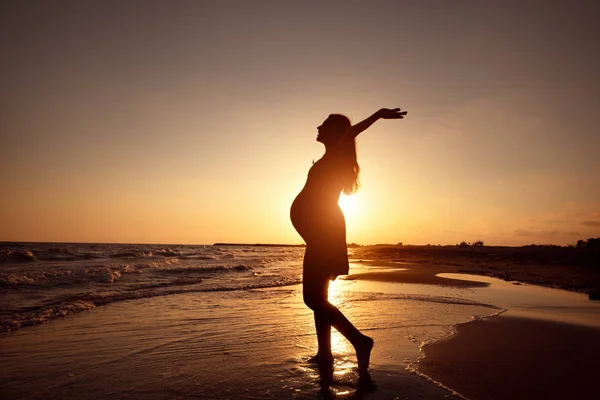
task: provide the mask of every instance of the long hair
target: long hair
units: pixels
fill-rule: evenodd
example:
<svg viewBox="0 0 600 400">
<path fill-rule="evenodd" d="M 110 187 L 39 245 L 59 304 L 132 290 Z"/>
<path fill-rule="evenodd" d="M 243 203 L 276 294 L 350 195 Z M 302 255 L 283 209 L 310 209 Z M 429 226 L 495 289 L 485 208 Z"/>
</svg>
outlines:
<svg viewBox="0 0 600 400">
<path fill-rule="evenodd" d="M 360 185 L 359 179 L 360 167 L 357 161 L 356 139 L 344 140 L 338 149 L 339 171 L 339 175 L 342 185 L 344 194 L 350 195 L 356 192 Z M 332 123 L 338 127 L 342 135 L 351 127 L 351 123 L 347 116 L 339 114 L 331 114 L 329 117 Z"/>
</svg>

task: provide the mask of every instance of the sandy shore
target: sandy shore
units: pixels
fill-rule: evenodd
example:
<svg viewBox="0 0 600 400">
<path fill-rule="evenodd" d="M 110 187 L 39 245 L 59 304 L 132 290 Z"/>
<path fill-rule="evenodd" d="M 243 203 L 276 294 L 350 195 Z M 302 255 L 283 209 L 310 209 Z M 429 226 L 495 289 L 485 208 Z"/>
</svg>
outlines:
<svg viewBox="0 0 600 400">
<path fill-rule="evenodd" d="M 598 393 L 600 349 L 600 329 L 543 321 L 509 317 L 504 315 L 457 326 L 457 335 L 424 348 L 425 358 L 418 363 L 418 370 L 450 387 L 471 399 L 531 399 L 581 399 L 594 398 Z"/>
</svg>

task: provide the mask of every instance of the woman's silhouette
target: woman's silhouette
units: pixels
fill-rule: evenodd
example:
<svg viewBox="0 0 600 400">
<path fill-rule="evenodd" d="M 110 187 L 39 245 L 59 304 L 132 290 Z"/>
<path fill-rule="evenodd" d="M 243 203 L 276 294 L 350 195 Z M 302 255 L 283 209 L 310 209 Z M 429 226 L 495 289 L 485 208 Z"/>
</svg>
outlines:
<svg viewBox="0 0 600 400">
<path fill-rule="evenodd" d="M 338 114 L 331 114 L 318 128 L 317 140 L 325 145 L 325 154 L 309 170 L 306 184 L 294 201 L 291 208 L 291 219 L 294 226 L 306 243 L 306 247 L 303 265 L 303 295 L 305 304 L 313 310 L 318 342 L 318 353 L 310 360 L 321 365 L 333 363 L 330 338 L 332 326 L 348 339 L 354 347 L 357 355 L 359 379 L 370 381 L 368 369 L 373 340 L 359 332 L 349 320 L 335 307 L 328 300 L 328 291 L 329 281 L 340 275 L 348 274 L 349 268 L 346 243 L 346 232 L 344 215 L 338 205 L 340 193 L 352 194 L 358 187 L 358 175 L 360 170 L 357 161 L 355 138 L 379 119 L 402 119 L 406 113 L 397 109 L 382 109 L 358 124 L 352 126 L 348 118 Z"/>
</svg>

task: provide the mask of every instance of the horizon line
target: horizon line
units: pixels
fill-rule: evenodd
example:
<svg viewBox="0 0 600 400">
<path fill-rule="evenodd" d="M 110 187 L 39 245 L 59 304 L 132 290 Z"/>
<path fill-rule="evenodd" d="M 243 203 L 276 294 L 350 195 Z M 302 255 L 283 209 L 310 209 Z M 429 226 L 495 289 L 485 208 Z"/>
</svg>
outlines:
<svg viewBox="0 0 600 400">
<path fill-rule="evenodd" d="M 91 244 L 112 245 L 153 245 L 176 246 L 237 246 L 260 247 L 306 247 L 306 244 L 264 243 L 245 243 L 219 242 L 203 244 L 187 243 L 161 243 L 157 242 L 153 243 L 131 242 L 87 242 L 65 241 L 14 241 L 10 240 L 6 241 L 0 240 L 0 245 L 13 244 L 60 244 L 87 245 Z M 400 242 L 396 243 L 386 243 L 368 244 L 364 245 L 355 243 L 347 243 L 347 247 L 368 247 L 383 246 L 406 247 L 460 247 L 460 243 L 452 244 L 405 244 Z M 543 244 L 537 243 L 528 243 L 530 244 L 512 245 L 488 245 L 484 244 L 479 246 L 474 246 L 468 243 L 468 247 L 513 247 L 536 246 L 547 246 L 568 247 L 569 243 L 563 245 L 547 243 Z"/>
</svg>

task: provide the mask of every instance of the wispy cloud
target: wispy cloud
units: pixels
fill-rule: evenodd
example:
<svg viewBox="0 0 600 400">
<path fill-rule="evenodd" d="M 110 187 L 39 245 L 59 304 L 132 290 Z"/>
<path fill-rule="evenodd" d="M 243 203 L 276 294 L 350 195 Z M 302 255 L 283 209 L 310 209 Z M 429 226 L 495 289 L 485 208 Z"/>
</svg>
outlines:
<svg viewBox="0 0 600 400">
<path fill-rule="evenodd" d="M 554 238 L 562 235 L 575 236 L 580 236 L 580 232 L 576 231 L 568 231 L 568 232 L 556 230 L 546 230 L 534 231 L 526 229 L 519 228 L 514 231 L 517 236 L 532 237 Z"/>
<path fill-rule="evenodd" d="M 535 233 L 529 230 L 519 228 L 515 230 L 515 234 L 518 236 L 534 236 L 535 234 Z"/>
<path fill-rule="evenodd" d="M 589 227 L 600 227 L 600 221 L 589 220 L 581 222 L 582 225 Z"/>
</svg>

